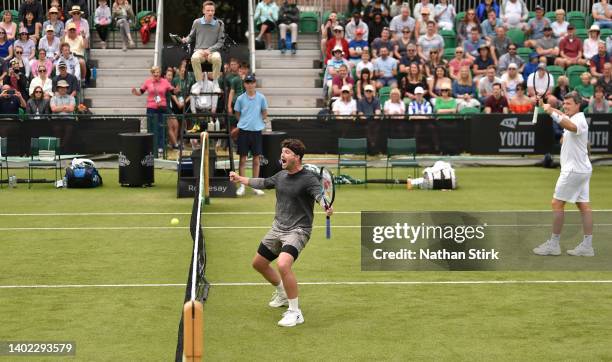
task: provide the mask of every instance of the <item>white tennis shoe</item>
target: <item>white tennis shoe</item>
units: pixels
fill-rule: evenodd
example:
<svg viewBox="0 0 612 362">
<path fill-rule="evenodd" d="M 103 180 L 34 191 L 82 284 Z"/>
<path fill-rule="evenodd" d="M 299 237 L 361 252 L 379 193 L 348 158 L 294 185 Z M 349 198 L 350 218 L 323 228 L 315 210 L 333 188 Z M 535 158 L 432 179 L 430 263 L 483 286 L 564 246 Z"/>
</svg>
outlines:
<svg viewBox="0 0 612 362">
<path fill-rule="evenodd" d="M 555 243 L 550 240 L 547 240 L 547 241 L 537 247 L 533 249 L 533 252 L 538 255 L 545 256 L 551 255 L 553 256 L 557 256 L 561 254 L 561 252 L 560 247 L 558 243 Z"/>
<path fill-rule="evenodd" d="M 244 196 L 245 194 L 245 187 L 242 183 L 237 190 L 236 193 L 237 196 Z"/>
<path fill-rule="evenodd" d="M 283 317 L 278 323 L 279 326 L 286 327 L 291 327 L 304 323 L 304 319 L 301 310 L 298 309 L 297 311 L 289 310 L 283 313 Z"/>
<path fill-rule="evenodd" d="M 282 292 L 274 291 L 272 298 L 269 303 L 270 308 L 271 307 L 276 308 L 284 306 L 288 306 L 288 300 L 285 292 Z"/>
<path fill-rule="evenodd" d="M 594 250 L 592 246 L 588 246 L 583 242 L 579 243 L 574 249 L 568 250 L 567 249 L 567 254 L 574 256 L 584 256 L 591 257 L 595 255 Z"/>
</svg>

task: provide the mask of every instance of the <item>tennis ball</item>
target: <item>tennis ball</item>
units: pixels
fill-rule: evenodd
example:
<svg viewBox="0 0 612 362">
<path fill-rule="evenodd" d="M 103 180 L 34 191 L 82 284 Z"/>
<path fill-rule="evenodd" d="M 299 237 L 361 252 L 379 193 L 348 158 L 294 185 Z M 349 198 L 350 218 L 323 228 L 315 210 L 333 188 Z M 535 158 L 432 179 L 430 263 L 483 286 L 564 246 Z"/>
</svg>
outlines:
<svg viewBox="0 0 612 362">
<path fill-rule="evenodd" d="M 179 219 L 177 218 L 172 218 L 170 222 L 172 226 L 173 225 L 178 225 L 179 223 Z"/>
</svg>

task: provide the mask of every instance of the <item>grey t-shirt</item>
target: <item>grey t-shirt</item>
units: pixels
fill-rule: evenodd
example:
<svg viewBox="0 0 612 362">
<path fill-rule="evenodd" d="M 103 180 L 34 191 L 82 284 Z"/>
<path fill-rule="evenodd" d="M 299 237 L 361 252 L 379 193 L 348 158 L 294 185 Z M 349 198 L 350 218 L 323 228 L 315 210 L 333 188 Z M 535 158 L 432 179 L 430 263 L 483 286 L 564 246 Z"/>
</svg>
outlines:
<svg viewBox="0 0 612 362">
<path fill-rule="evenodd" d="M 285 169 L 268 178 L 253 178 L 249 179 L 249 186 L 259 189 L 265 188 L 268 189 L 276 188 L 276 204 L 275 211 L 274 226 L 284 231 L 288 231 L 299 228 L 310 234 L 314 216 L 313 210 L 315 200 L 318 204 L 322 196 L 320 177 L 311 170 L 304 169 L 294 174 L 289 174 Z"/>
</svg>

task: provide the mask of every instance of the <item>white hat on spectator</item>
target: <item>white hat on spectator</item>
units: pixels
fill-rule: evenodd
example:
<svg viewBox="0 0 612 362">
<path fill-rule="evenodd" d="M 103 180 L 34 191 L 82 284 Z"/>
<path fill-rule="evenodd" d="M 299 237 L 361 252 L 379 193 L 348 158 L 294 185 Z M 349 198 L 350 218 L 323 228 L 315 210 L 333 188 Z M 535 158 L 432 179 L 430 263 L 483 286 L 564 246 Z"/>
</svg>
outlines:
<svg viewBox="0 0 612 362">
<path fill-rule="evenodd" d="M 47 25 L 47 27 L 45 29 L 46 32 L 54 32 L 55 30 L 53 26 L 54 25 Z"/>
<path fill-rule="evenodd" d="M 600 29 L 599 25 L 595 24 L 594 24 L 589 28 L 589 32 L 595 31 L 599 32 L 600 30 Z"/>
<path fill-rule="evenodd" d="M 68 82 L 65 80 L 59 80 L 57 84 L 57 88 L 58 87 L 68 88 L 69 86 Z"/>
<path fill-rule="evenodd" d="M 343 31 L 345 29 L 341 26 L 340 25 L 336 25 L 333 29 L 334 31 L 337 30 Z"/>
<path fill-rule="evenodd" d="M 351 90 L 351 86 L 347 85 L 343 85 L 345 86 L 342 86 L 341 91 L 344 92 L 349 92 L 350 94 Z"/>
<path fill-rule="evenodd" d="M 374 92 L 375 91 L 374 87 L 370 84 L 369 84 L 364 87 L 364 91 L 370 91 Z"/>
<path fill-rule="evenodd" d="M 508 69 L 512 68 L 517 69 L 518 69 L 518 67 L 516 63 L 511 63 L 508 65 Z"/>
<path fill-rule="evenodd" d="M 343 55 L 344 53 L 344 52 L 341 45 L 336 45 L 332 50 L 332 52 L 331 50 L 332 56 L 335 52 L 340 51 Z"/>
<path fill-rule="evenodd" d="M 424 89 L 421 87 L 419 86 L 415 88 L 414 93 L 415 94 L 424 94 Z"/>
</svg>

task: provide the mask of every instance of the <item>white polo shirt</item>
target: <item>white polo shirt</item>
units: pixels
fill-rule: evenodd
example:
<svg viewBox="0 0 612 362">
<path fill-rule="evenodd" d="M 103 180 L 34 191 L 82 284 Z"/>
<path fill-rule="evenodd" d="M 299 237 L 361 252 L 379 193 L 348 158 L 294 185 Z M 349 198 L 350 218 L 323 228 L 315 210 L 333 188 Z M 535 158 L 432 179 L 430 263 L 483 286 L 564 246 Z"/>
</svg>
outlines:
<svg viewBox="0 0 612 362">
<path fill-rule="evenodd" d="M 577 132 L 572 132 L 566 129 L 563 134 L 563 141 L 560 154 L 561 170 L 563 172 L 586 173 L 592 173 L 592 168 L 588 154 L 588 125 L 584 113 L 580 112 L 571 117 L 570 121 L 577 126 Z"/>
<path fill-rule="evenodd" d="M 535 78 L 535 91 L 540 95 L 544 93 L 548 88 L 548 91 L 552 92 L 554 87 L 554 76 L 549 73 L 551 77 L 547 77 L 546 74 L 542 77 L 539 76 L 538 71 L 535 72 L 528 75 L 527 84 L 528 87 L 534 87 L 534 76 Z M 547 83 L 548 80 L 548 85 Z"/>
</svg>

